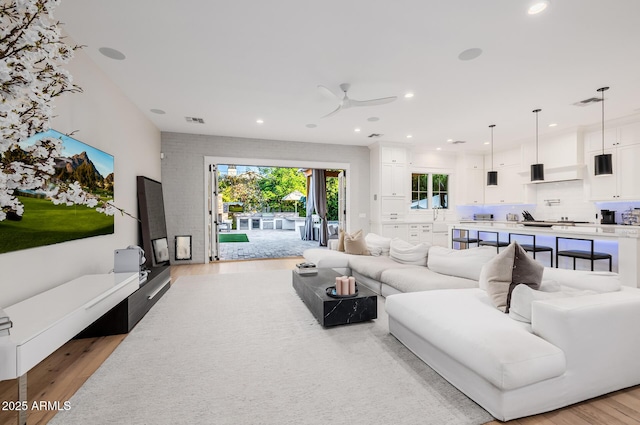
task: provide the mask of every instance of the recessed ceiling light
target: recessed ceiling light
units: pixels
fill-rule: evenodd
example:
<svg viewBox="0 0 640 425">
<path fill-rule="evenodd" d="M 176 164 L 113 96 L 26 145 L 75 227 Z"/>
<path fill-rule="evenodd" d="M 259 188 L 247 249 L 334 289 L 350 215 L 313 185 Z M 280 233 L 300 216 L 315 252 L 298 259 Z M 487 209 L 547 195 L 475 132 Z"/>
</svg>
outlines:
<svg viewBox="0 0 640 425">
<path fill-rule="evenodd" d="M 354 130 L 355 132 L 359 132 L 362 130 L 359 128 L 355 128 Z"/>
<path fill-rule="evenodd" d="M 407 93 L 403 96 L 406 98 L 410 98 L 414 97 L 414 93 L 410 92 Z"/>
<path fill-rule="evenodd" d="M 318 126 L 315 124 L 307 124 L 306 127 L 309 128 L 315 128 Z"/>
<path fill-rule="evenodd" d="M 482 49 L 478 48 L 471 48 L 461 52 L 458 56 L 458 58 L 463 61 L 465 61 L 472 60 L 478 57 L 482 54 Z"/>
<path fill-rule="evenodd" d="M 157 114 L 161 114 L 160 115 L 167 113 L 163 110 L 159 109 L 150 109 L 150 112 Z"/>
<path fill-rule="evenodd" d="M 436 150 L 440 151 L 442 148 L 441 147 L 437 147 Z"/>
<path fill-rule="evenodd" d="M 488 145 L 491 143 L 487 141 L 488 142 L 484 142 L 484 145 Z"/>
<path fill-rule="evenodd" d="M 550 125 L 549 123 L 549 127 L 555 127 L 559 124 L 555 123 L 551 123 Z"/>
<path fill-rule="evenodd" d="M 532 4 L 529 8 L 527 13 L 530 15 L 534 15 L 540 13 L 545 10 L 548 6 L 549 2 L 545 0 L 541 1 L 537 1 Z"/>
<path fill-rule="evenodd" d="M 373 122 L 379 121 L 381 119 L 378 117 L 370 117 L 366 120 L 368 121 Z"/>
<path fill-rule="evenodd" d="M 123 53 L 115 49 L 107 47 L 102 47 L 98 49 L 100 53 L 109 58 L 116 60 L 124 60 L 126 57 Z"/>
<path fill-rule="evenodd" d="M 406 137 L 408 138 L 412 138 L 413 136 L 410 134 L 409 133 Z"/>
<path fill-rule="evenodd" d="M 257 119 L 256 122 L 258 124 L 262 124 L 265 122 L 261 119 Z"/>
<path fill-rule="evenodd" d="M 447 139 L 447 142 L 453 142 L 453 139 Z"/>
</svg>

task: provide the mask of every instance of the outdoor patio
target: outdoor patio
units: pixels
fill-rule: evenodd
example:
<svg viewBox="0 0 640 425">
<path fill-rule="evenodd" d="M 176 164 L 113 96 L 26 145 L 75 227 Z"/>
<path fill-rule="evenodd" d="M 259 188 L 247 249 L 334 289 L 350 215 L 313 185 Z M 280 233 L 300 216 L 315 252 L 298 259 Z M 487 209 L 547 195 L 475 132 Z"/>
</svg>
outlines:
<svg viewBox="0 0 640 425">
<path fill-rule="evenodd" d="M 303 251 L 309 248 L 319 248 L 319 242 L 301 240 L 299 231 L 287 230 L 256 229 L 254 230 L 233 230 L 220 234 L 246 234 L 250 242 L 231 242 L 219 244 L 219 256 L 220 260 L 236 260 L 269 258 L 277 258 L 302 256 Z"/>
</svg>

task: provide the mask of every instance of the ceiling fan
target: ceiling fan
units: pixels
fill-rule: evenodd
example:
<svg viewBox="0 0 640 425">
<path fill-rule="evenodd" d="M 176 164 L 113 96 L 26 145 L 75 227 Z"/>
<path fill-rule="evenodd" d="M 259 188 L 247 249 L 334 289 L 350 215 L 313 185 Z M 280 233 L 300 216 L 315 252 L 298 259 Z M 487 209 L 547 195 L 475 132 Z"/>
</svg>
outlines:
<svg viewBox="0 0 640 425">
<path fill-rule="evenodd" d="M 343 93 L 342 97 L 336 94 L 325 86 L 319 85 L 318 89 L 322 92 L 326 93 L 335 98 L 340 102 L 337 108 L 333 111 L 320 118 L 327 118 L 339 112 L 339 111 L 353 107 L 372 106 L 386 104 L 396 100 L 397 96 L 373 99 L 360 101 L 348 98 L 347 92 L 350 88 L 350 84 L 344 83 L 339 86 Z"/>
</svg>

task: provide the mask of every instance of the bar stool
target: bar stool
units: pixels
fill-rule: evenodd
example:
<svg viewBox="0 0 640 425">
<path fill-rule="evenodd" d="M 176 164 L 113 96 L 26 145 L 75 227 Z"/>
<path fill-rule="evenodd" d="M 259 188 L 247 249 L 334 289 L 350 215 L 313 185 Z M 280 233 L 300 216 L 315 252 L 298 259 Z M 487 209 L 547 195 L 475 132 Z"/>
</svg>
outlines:
<svg viewBox="0 0 640 425">
<path fill-rule="evenodd" d="M 480 242 L 480 238 L 470 238 L 470 231 L 465 229 L 457 229 L 453 228 L 452 231 L 452 247 L 455 242 L 463 243 L 467 244 L 465 249 L 468 249 L 470 244 L 474 243 L 477 244 Z M 455 234 L 456 230 L 459 236 L 455 237 Z M 465 236 L 462 235 L 464 231 Z"/>
<path fill-rule="evenodd" d="M 536 257 L 536 252 L 550 252 L 550 267 L 553 267 L 553 248 L 548 246 L 542 246 L 536 244 L 536 235 L 524 234 L 513 233 L 509 233 L 509 242 L 510 244 L 513 236 L 532 237 L 532 244 L 519 244 L 523 249 L 528 252 L 532 252 L 534 260 Z"/>
<path fill-rule="evenodd" d="M 573 258 L 573 269 L 576 269 L 576 258 L 590 260 L 591 264 L 591 271 L 594 271 L 594 261 L 596 260 L 609 259 L 609 271 L 612 272 L 612 255 L 607 253 L 599 252 L 594 252 L 594 240 L 590 239 L 573 238 L 563 237 L 556 237 L 556 269 L 558 266 L 558 257 L 563 256 Z M 590 242 L 590 250 L 567 250 L 559 251 L 558 246 L 559 239 Z"/>
<path fill-rule="evenodd" d="M 496 247 L 498 254 L 500 247 L 505 247 L 509 245 L 509 243 L 499 240 L 499 232 L 489 231 L 480 231 L 480 229 L 477 233 L 479 241 L 479 246 L 492 246 Z M 481 236 L 482 233 L 491 234 L 495 234 L 495 240 L 483 240 Z"/>
</svg>

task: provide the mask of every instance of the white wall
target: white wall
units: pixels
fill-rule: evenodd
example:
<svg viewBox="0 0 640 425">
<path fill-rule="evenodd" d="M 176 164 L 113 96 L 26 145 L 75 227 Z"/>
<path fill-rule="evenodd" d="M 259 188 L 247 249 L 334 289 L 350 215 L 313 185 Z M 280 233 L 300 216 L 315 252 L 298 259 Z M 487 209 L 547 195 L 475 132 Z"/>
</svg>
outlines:
<svg viewBox="0 0 640 425">
<path fill-rule="evenodd" d="M 74 59 L 66 67 L 84 92 L 80 94 L 67 94 L 55 100 L 55 117 L 51 127 L 63 133 L 76 132 L 73 137 L 115 156 L 115 204 L 137 217 L 136 175 L 144 175 L 160 181 L 160 133 L 155 127 L 95 65 L 83 52 L 79 51 Z M 5 307 L 43 291 L 85 274 L 109 272 L 113 267 L 113 250 L 138 243 L 138 224 L 134 219 L 118 214 L 115 218 L 115 234 L 101 236 L 8 253 L 0 255 L 0 307 Z"/>
<path fill-rule="evenodd" d="M 171 259 L 174 259 L 173 242 L 175 235 L 192 235 L 192 263 L 202 263 L 206 257 L 205 212 L 204 188 L 205 176 L 205 158 L 210 157 L 221 157 L 234 158 L 233 163 L 239 158 L 263 159 L 269 162 L 261 164 L 236 164 L 240 165 L 274 165 L 280 160 L 284 166 L 289 166 L 298 160 L 301 166 L 310 161 L 321 163 L 349 163 L 349 173 L 347 177 L 350 190 L 348 228 L 352 230 L 362 229 L 366 234 L 369 230 L 369 149 L 366 147 L 238 138 L 162 132 L 162 151 L 164 155 L 162 163 L 163 189 Z"/>
</svg>

